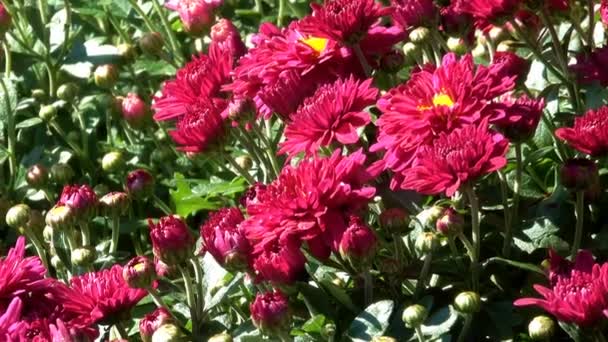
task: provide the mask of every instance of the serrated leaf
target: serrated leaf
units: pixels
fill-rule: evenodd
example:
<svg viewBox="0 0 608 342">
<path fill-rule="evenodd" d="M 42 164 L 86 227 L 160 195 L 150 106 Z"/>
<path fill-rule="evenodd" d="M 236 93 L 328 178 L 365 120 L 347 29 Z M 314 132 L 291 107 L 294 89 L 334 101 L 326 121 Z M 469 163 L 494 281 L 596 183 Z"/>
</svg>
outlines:
<svg viewBox="0 0 608 342">
<path fill-rule="evenodd" d="M 560 228 L 556 226 L 547 218 L 539 218 L 530 222 L 524 222 L 524 226 L 530 227 L 522 230 L 514 239 L 515 245 L 522 250 L 530 254 L 539 249 L 549 248 L 550 247 L 559 250 L 567 249 L 568 244 L 556 235 L 560 230 Z"/>
<path fill-rule="evenodd" d="M 458 319 L 458 315 L 451 305 L 447 307 L 444 307 L 438 310 L 431 315 L 421 327 L 423 335 L 433 337 L 438 337 L 450 331 L 450 330 L 457 321 Z"/>
<path fill-rule="evenodd" d="M 366 342 L 371 340 L 375 337 L 380 336 L 385 332 L 389 325 L 390 320 L 394 307 L 394 302 L 391 300 L 384 300 L 376 303 L 372 304 L 356 317 L 349 327 L 346 333 L 346 336 L 355 342 Z"/>
</svg>

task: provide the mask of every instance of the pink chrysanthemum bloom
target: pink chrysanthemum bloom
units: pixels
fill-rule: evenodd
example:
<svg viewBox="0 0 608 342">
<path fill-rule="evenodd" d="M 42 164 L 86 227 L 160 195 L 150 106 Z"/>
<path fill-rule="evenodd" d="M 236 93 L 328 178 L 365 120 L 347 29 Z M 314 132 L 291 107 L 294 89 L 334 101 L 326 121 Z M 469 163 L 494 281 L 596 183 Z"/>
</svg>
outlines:
<svg viewBox="0 0 608 342">
<path fill-rule="evenodd" d="M 550 253 L 551 268 L 549 274 L 549 287 L 537 284 L 533 288 L 544 298 L 522 298 L 515 301 L 514 306 L 538 306 L 555 316 L 559 321 L 574 323 L 583 326 L 592 326 L 604 317 L 603 311 L 608 307 L 608 292 L 604 279 L 607 270 L 606 265 L 602 266 L 595 263 L 592 254 L 588 251 L 583 250 L 578 253 L 574 263 L 568 262 L 552 251 Z"/>
<path fill-rule="evenodd" d="M 218 143 L 224 136 L 225 131 L 224 120 L 221 113 L 226 106 L 226 102 L 221 100 L 214 100 L 202 98 L 198 98 L 197 101 L 188 108 L 186 114 L 179 119 L 174 130 L 169 131 L 169 134 L 178 146 L 178 150 L 185 152 L 198 153 L 204 152 L 212 149 L 214 144 Z"/>
<path fill-rule="evenodd" d="M 212 26 L 210 34 L 213 43 L 220 46 L 222 51 L 230 53 L 235 61 L 247 52 L 247 48 L 243 42 L 239 31 L 230 20 L 223 18 L 217 21 L 217 23 Z"/>
<path fill-rule="evenodd" d="M 152 243 L 154 256 L 171 266 L 180 264 L 192 256 L 195 242 L 194 238 L 184 220 L 177 216 L 172 215 L 163 217 L 155 224 L 149 219 L 150 238 Z"/>
<path fill-rule="evenodd" d="M 608 62 L 608 46 L 604 47 L 598 48 L 589 54 L 580 54 L 577 58 L 577 63 L 570 66 L 572 72 L 576 75 L 579 82 L 583 84 L 591 84 L 594 82 L 598 82 L 603 87 L 608 87 L 608 69 L 605 67 Z"/>
<path fill-rule="evenodd" d="M 261 293 L 257 294 L 255 299 L 250 306 L 250 310 L 253 323 L 258 329 L 266 334 L 273 334 L 288 329 L 291 321 L 291 316 L 289 308 L 289 300 L 280 290 L 275 290 L 271 292 Z"/>
<path fill-rule="evenodd" d="M 267 281 L 279 284 L 291 284 L 300 278 L 305 271 L 304 267 L 306 260 L 300 248 L 302 244 L 294 237 L 287 237 L 280 240 L 277 238 L 268 243 L 264 244 L 259 252 L 255 253 L 251 265 L 256 275 L 257 281 Z"/>
<path fill-rule="evenodd" d="M 601 3 L 599 13 L 600 11 L 600 16 L 602 21 L 604 25 L 608 25 L 608 0 L 602 0 Z"/>
<path fill-rule="evenodd" d="M 15 333 L 19 330 L 19 326 L 21 317 L 21 312 L 23 304 L 19 297 L 15 297 L 9 302 L 8 306 L 2 309 L 2 314 L 0 314 L 0 341 L 13 341 Z"/>
<path fill-rule="evenodd" d="M 91 320 L 98 323 L 106 324 L 122 320 L 130 316 L 130 311 L 141 299 L 147 295 L 147 290 L 130 288 L 123 278 L 123 267 L 119 265 L 115 265 L 111 268 L 74 277 L 70 281 L 71 292 L 66 295 L 70 297 L 68 303 L 65 304 L 68 309 L 75 302 L 86 307 L 86 311 L 89 315 Z M 81 310 L 81 308 L 74 308 Z"/>
<path fill-rule="evenodd" d="M 331 157 L 303 160 L 296 167 L 288 166 L 284 168 L 278 178 L 256 195 L 256 200 L 246 205 L 249 216 L 241 225 L 254 246 L 253 254 L 256 255 L 267 249 L 267 245 L 276 245 L 276 241 L 296 237 L 305 242 L 311 253 L 321 260 L 327 258 L 332 250 L 337 251 L 341 236 L 348 225 L 350 215 L 356 213 L 368 204 L 375 194 L 375 188 L 366 185 L 373 177 L 365 167 L 365 156 L 360 150 L 349 156 L 342 156 L 339 149 Z"/>
<path fill-rule="evenodd" d="M 480 177 L 502 168 L 508 163 L 505 157 L 509 147 L 509 142 L 502 135 L 488 130 L 488 123 L 484 120 L 478 125 L 471 125 L 455 130 L 450 133 L 442 133 L 439 138 L 433 141 L 432 145 L 423 146 L 419 151 L 413 166 L 405 171 L 404 179 L 401 188 L 410 189 L 425 194 L 435 194 L 444 193 L 450 197 L 464 185 L 470 184 Z"/>
<path fill-rule="evenodd" d="M 239 269 L 245 267 L 248 263 L 248 258 L 251 247 L 243 231 L 239 225 L 245 219 L 239 208 L 231 207 L 233 208 L 225 208 L 211 214 L 207 220 L 200 228 L 200 233 L 203 241 L 204 249 L 211 254 L 220 265 L 235 269 Z"/>
<path fill-rule="evenodd" d="M 212 43 L 210 46 L 208 55 L 201 54 L 196 57 L 177 72 L 176 78 L 165 82 L 160 95 L 154 99 L 153 107 L 155 111 L 154 120 L 161 121 L 179 118 L 187 113 L 189 107 L 194 106 L 199 98 L 222 98 L 226 97 L 220 90 L 221 86 L 229 82 L 233 63 L 232 54 L 225 54 L 220 46 Z"/>
<path fill-rule="evenodd" d="M 429 25 L 436 21 L 436 17 L 438 10 L 433 1 L 434 0 L 391 0 L 391 4 L 393 8 L 392 19 L 404 29 L 409 29 Z"/>
<path fill-rule="evenodd" d="M 544 99 L 531 99 L 524 95 L 516 99 L 511 97 L 507 97 L 502 100 L 500 105 L 506 114 L 504 118 L 496 123 L 496 127 L 512 142 L 522 142 L 532 137 L 535 132 L 541 117 L 545 104 Z"/>
<path fill-rule="evenodd" d="M 462 13 L 471 14 L 475 19 L 483 21 L 492 21 L 490 22 L 498 21 L 504 18 L 510 18 L 518 10 L 521 0 L 457 0 L 456 5 L 456 10 Z"/>
<path fill-rule="evenodd" d="M 557 137 L 565 141 L 578 151 L 588 154 L 594 157 L 602 157 L 608 155 L 608 106 L 604 106 L 596 110 L 589 110 L 585 115 L 575 118 L 574 127 L 570 128 L 558 128 L 555 133 Z"/>
<path fill-rule="evenodd" d="M 526 60 L 523 58 L 512 52 L 506 51 L 504 52 L 500 51 L 495 53 L 494 57 L 493 64 L 500 66 L 504 77 L 510 77 L 515 76 L 516 83 L 520 84 L 526 81 L 531 66 L 531 62 Z"/>
<path fill-rule="evenodd" d="M 139 325 L 139 331 L 143 341 L 151 341 L 152 336 L 157 329 L 164 324 L 173 323 L 173 319 L 170 312 L 166 309 L 161 307 L 162 308 L 158 308 L 152 312 L 147 314 L 140 320 Z"/>
<path fill-rule="evenodd" d="M 136 128 L 140 128 L 145 122 L 148 119 L 149 109 L 148 105 L 135 93 L 128 93 L 126 97 L 122 100 L 122 114 L 124 119 L 128 122 L 130 126 Z"/>
<path fill-rule="evenodd" d="M 370 123 L 369 113 L 365 112 L 365 108 L 374 104 L 379 91 L 371 86 L 371 79 L 361 82 L 351 78 L 320 86 L 313 95 L 306 100 L 290 118 L 285 130 L 286 141 L 281 144 L 280 153 L 285 153 L 292 157 L 303 151 L 306 155 L 315 155 L 321 147 L 329 146 L 333 143 L 338 142 L 342 144 L 354 144 L 359 141 L 358 129 Z"/>
<path fill-rule="evenodd" d="M 97 196 L 93 190 L 89 185 L 86 184 L 82 185 L 65 185 L 59 199 L 56 204 L 58 206 L 66 206 L 73 210 L 78 218 L 83 219 L 87 219 L 94 214 L 97 206 Z"/>
<path fill-rule="evenodd" d="M 385 166 L 396 174 L 390 186 L 394 189 L 400 184 L 401 174 L 410 167 L 420 147 L 429 144 L 441 134 L 466 125 L 477 124 L 485 118 L 495 121 L 502 118 L 492 109 L 493 100 L 513 89 L 515 76 L 503 76 L 502 64 L 488 66 L 475 66 L 471 54 L 459 59 L 453 54 L 449 54 L 444 57 L 442 65 L 438 67 L 428 66 L 413 74 L 409 81 L 393 89 L 378 101 L 378 107 L 383 113 L 376 123 L 379 127 L 378 142 L 372 147 L 372 151 L 386 150 L 384 157 Z"/>
<path fill-rule="evenodd" d="M 210 27 L 214 20 L 214 10 L 223 4 L 223 0 L 170 0 L 165 3 L 165 7 L 178 12 L 186 31 L 192 34 L 201 34 L 206 28 Z"/>
<path fill-rule="evenodd" d="M 38 292 L 43 291 L 49 284 L 43 280 L 47 271 L 38 257 L 25 257 L 25 237 L 19 237 L 14 247 L 9 250 L 5 258 L 0 260 L 0 308 L 4 308 L 11 302 L 13 298 L 32 292 Z"/>
<path fill-rule="evenodd" d="M 342 43 L 351 44 L 359 42 L 367 33 L 370 27 L 374 24 L 383 16 L 390 14 L 391 9 L 383 6 L 374 0 L 325 0 L 323 5 L 315 4 L 311 4 L 312 14 L 302 19 L 301 26 L 302 30 L 310 35 L 328 38 Z"/>
</svg>

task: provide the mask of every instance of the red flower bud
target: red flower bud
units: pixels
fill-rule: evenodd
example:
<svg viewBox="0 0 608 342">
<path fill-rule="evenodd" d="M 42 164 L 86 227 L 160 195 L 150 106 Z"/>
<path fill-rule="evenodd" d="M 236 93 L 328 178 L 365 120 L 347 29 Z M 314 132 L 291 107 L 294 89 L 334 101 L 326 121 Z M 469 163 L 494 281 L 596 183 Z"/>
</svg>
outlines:
<svg viewBox="0 0 608 342">
<path fill-rule="evenodd" d="M 135 198 L 140 199 L 144 199 L 152 195 L 154 191 L 155 184 L 154 177 L 147 171 L 142 169 L 138 169 L 131 172 L 127 175 L 126 184 L 126 190 L 129 195 Z"/>
<path fill-rule="evenodd" d="M 351 217 L 349 226 L 344 233 L 341 239 L 339 247 L 340 253 L 342 257 L 350 261 L 353 266 L 366 265 L 375 254 L 377 239 L 373 231 L 358 217 Z"/>
<path fill-rule="evenodd" d="M 151 32 L 145 34 L 141 37 L 139 41 L 139 45 L 142 51 L 147 54 L 152 55 L 157 55 L 162 51 L 164 44 L 164 40 L 159 32 Z"/>
<path fill-rule="evenodd" d="M 456 235 L 461 232 L 464 225 L 464 217 L 451 207 L 446 209 L 440 218 L 436 222 L 436 227 L 437 231 L 446 236 L 451 237 Z"/>
<path fill-rule="evenodd" d="M 12 19 L 10 15 L 6 9 L 3 4 L 0 4 L 0 35 L 4 35 L 9 29 L 12 23 Z"/>
<path fill-rule="evenodd" d="M 561 181 L 562 185 L 570 190 L 577 191 L 584 191 L 595 185 L 599 184 L 599 174 L 598 167 L 594 161 L 587 159 L 577 158 L 575 159 L 571 159 L 565 162 L 560 171 Z"/>
<path fill-rule="evenodd" d="M 59 199 L 56 204 L 56 206 L 66 206 L 73 210 L 76 220 L 80 220 L 87 221 L 95 215 L 98 201 L 97 196 L 91 187 L 85 184 L 86 185 L 67 185 L 64 187 Z"/>
<path fill-rule="evenodd" d="M 198 35 L 205 31 L 213 23 L 214 17 L 214 10 L 222 4 L 223 0 L 187 1 L 170 0 L 165 3 L 165 7 L 178 12 L 182 22 L 186 31 L 194 35 Z"/>
<path fill-rule="evenodd" d="M 244 219 L 241 211 L 237 208 L 224 208 L 217 212 L 211 214 L 209 218 L 200 229 L 200 233 L 204 243 L 204 247 L 216 260 L 221 265 L 234 270 L 243 270 L 248 264 L 248 258 L 250 250 L 250 245 L 239 225 Z"/>
<path fill-rule="evenodd" d="M 185 261 L 193 255 L 193 250 L 195 241 L 189 229 L 184 221 L 177 216 L 168 216 L 161 218 L 156 225 L 149 219 L 150 238 L 152 242 L 154 255 L 161 260 L 169 265 L 177 265 Z"/>
<path fill-rule="evenodd" d="M 154 311 L 146 315 L 140 320 L 139 325 L 139 330 L 141 338 L 145 342 L 150 342 L 155 331 L 161 326 L 165 324 L 173 322 L 172 316 L 168 310 L 164 308 L 159 308 Z"/>
<path fill-rule="evenodd" d="M 130 199 L 126 193 L 122 192 L 112 192 L 105 195 L 99 199 L 99 203 L 102 214 L 111 217 L 124 215 L 128 209 L 130 204 Z"/>
<path fill-rule="evenodd" d="M 496 52 L 494 56 L 493 64 L 500 66 L 500 75 L 503 77 L 516 77 L 516 83 L 521 84 L 526 81 L 532 63 L 512 52 L 505 51 L 503 52 Z"/>
<path fill-rule="evenodd" d="M 291 322 L 291 316 L 289 310 L 288 298 L 276 289 L 275 291 L 262 294 L 257 294 L 254 302 L 250 305 L 250 309 L 253 323 L 259 330 L 268 335 L 275 335 L 280 334 L 288 329 Z"/>
<path fill-rule="evenodd" d="M 142 288 L 144 289 L 152 287 L 156 277 L 156 272 L 154 263 L 148 258 L 144 256 L 137 256 L 129 261 L 123 268 L 123 277 L 126 283 L 132 288 Z"/>
<path fill-rule="evenodd" d="M 216 24 L 212 26 L 210 35 L 213 43 L 221 46 L 223 51 L 229 51 L 232 55 L 235 61 L 240 57 L 246 53 L 247 49 L 242 39 L 238 30 L 230 20 L 226 19 L 220 19 Z"/>
<path fill-rule="evenodd" d="M 408 227 L 410 220 L 409 213 L 405 210 L 401 208 L 391 208 L 383 211 L 379 216 L 381 226 L 391 232 L 398 232 L 403 230 Z"/>
<path fill-rule="evenodd" d="M 49 174 L 47 169 L 43 165 L 39 164 L 35 164 L 29 168 L 26 174 L 26 180 L 29 185 L 35 188 L 39 188 L 45 186 L 48 180 Z"/>
<path fill-rule="evenodd" d="M 137 94 L 133 93 L 128 93 L 126 97 L 123 100 L 121 105 L 123 118 L 127 121 L 130 126 L 136 129 L 142 127 L 146 122 L 150 113 L 149 107 Z"/>
</svg>

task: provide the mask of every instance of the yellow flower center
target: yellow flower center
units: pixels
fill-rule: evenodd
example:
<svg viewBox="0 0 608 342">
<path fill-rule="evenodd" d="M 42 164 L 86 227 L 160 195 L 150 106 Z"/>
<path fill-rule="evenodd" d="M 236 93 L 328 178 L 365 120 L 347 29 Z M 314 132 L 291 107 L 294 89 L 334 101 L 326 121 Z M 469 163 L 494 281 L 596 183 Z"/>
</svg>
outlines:
<svg viewBox="0 0 608 342">
<path fill-rule="evenodd" d="M 434 95 L 432 101 L 432 105 L 420 105 L 416 108 L 421 111 L 428 110 L 438 107 L 442 106 L 451 108 L 455 104 L 453 100 L 449 95 L 444 92 L 441 92 Z"/>
<path fill-rule="evenodd" d="M 307 45 L 319 54 L 323 52 L 327 46 L 329 40 L 325 38 L 314 37 L 310 37 L 308 38 L 299 40 L 303 43 Z"/>
</svg>

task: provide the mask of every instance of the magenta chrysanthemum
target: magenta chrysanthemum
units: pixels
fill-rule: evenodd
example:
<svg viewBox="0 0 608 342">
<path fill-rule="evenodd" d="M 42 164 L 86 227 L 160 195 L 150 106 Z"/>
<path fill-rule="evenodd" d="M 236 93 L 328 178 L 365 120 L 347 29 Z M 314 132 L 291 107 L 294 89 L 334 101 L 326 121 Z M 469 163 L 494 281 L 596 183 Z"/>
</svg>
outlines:
<svg viewBox="0 0 608 342">
<path fill-rule="evenodd" d="M 516 99 L 511 97 L 504 97 L 499 105 L 500 109 L 505 112 L 505 117 L 501 120 L 496 122 L 496 126 L 500 132 L 504 134 L 511 142 L 521 142 L 531 138 L 535 131 L 541 118 L 545 104 L 544 99 L 531 99 L 524 95 Z"/>
<path fill-rule="evenodd" d="M 307 155 L 313 155 L 317 153 L 320 147 L 330 146 L 334 141 L 343 144 L 354 144 L 360 139 L 357 130 L 370 122 L 370 115 L 363 109 L 374 104 L 379 91 L 371 86 L 371 80 L 360 82 L 351 77 L 345 80 L 339 80 L 332 84 L 323 85 L 310 97 L 306 100 L 290 118 L 285 130 L 286 141 L 281 144 L 280 153 L 285 153 L 292 157 L 301 152 Z"/>
<path fill-rule="evenodd" d="M 402 188 L 415 190 L 424 194 L 435 194 L 444 193 L 450 197 L 463 186 L 486 174 L 493 172 L 505 166 L 507 162 L 505 157 L 510 143 L 502 135 L 488 130 L 486 122 L 482 122 L 479 126 L 471 125 L 458 129 L 450 133 L 444 133 L 430 145 L 422 147 L 413 166 L 405 171 Z"/>
<path fill-rule="evenodd" d="M 472 56 L 468 55 L 459 60 L 454 54 L 449 54 L 444 57 L 442 65 L 437 68 L 429 66 L 413 74 L 408 82 L 392 90 L 378 101 L 378 107 L 383 113 L 377 121 L 379 127 L 378 142 L 373 146 L 372 151 L 386 150 L 384 158 L 385 166 L 393 171 L 396 177 L 391 185 L 393 188 L 397 187 L 403 172 L 410 167 L 420 147 L 429 144 L 441 134 L 466 125 L 477 124 L 483 119 L 498 120 L 501 114 L 492 109 L 493 100 L 513 89 L 515 76 L 503 76 L 502 63 L 488 67 L 474 65 Z"/>
<path fill-rule="evenodd" d="M 514 306 L 527 306 L 532 305 L 541 307 L 561 321 L 573 323 L 583 326 L 591 326 L 604 317 L 603 312 L 608 306 L 608 292 L 606 288 L 605 279 L 607 269 L 606 265 L 602 266 L 595 264 L 593 257 L 589 251 L 580 251 L 577 256 L 575 262 L 571 263 L 563 259 L 553 252 L 550 252 L 551 267 L 549 275 L 550 287 L 546 287 L 542 285 L 534 285 L 534 289 L 544 298 L 522 298 L 515 301 Z"/>
<path fill-rule="evenodd" d="M 207 151 L 224 136 L 225 129 L 222 114 L 223 108 L 225 108 L 225 101 L 220 100 L 212 101 L 214 100 L 199 97 L 196 101 L 187 108 L 186 114 L 179 119 L 175 129 L 168 132 L 181 151 L 198 153 Z"/>
<path fill-rule="evenodd" d="M 598 48 L 588 54 L 580 54 L 577 58 L 577 63 L 570 66 L 573 73 L 581 84 L 592 84 L 593 82 L 597 82 L 604 87 L 608 86 L 608 71 L 605 67 L 608 62 L 608 47 L 604 47 Z"/>
<path fill-rule="evenodd" d="M 220 90 L 221 86 L 229 82 L 233 63 L 232 54 L 225 54 L 223 50 L 216 44 L 211 44 L 208 55 L 202 54 L 195 58 L 178 71 L 175 79 L 167 81 L 162 88 L 160 96 L 155 98 L 153 107 L 156 113 L 153 118 L 158 121 L 174 119 L 178 118 L 186 114 L 189 108 L 195 105 L 199 98 L 209 99 L 226 97 Z"/>
<path fill-rule="evenodd" d="M 200 34 L 214 22 L 214 10 L 222 4 L 224 0 L 170 0 L 165 3 L 165 7 L 172 10 L 177 11 L 184 26 L 187 31 L 193 34 Z"/>
<path fill-rule="evenodd" d="M 392 15 L 393 20 L 405 29 L 414 28 L 430 24 L 436 20 L 435 16 L 437 15 L 438 10 L 433 1 L 434 0 L 391 0 L 391 4 L 394 9 Z"/>
<path fill-rule="evenodd" d="M 211 214 L 207 220 L 200 228 L 200 233 L 203 241 L 204 249 L 211 254 L 220 265 L 224 265 L 237 267 L 241 265 L 246 265 L 251 247 L 242 230 L 239 225 L 245 219 L 239 208 L 225 208 Z"/>
<path fill-rule="evenodd" d="M 575 119 L 574 127 L 570 128 L 558 128 L 555 133 L 557 137 L 569 143 L 574 148 L 579 151 L 595 157 L 600 157 L 608 155 L 608 106 L 604 106 L 596 110 L 590 110 L 584 115 Z"/>
<path fill-rule="evenodd" d="M 67 307 L 76 302 L 86 307 L 85 312 L 87 312 L 92 321 L 105 324 L 128 317 L 132 308 L 147 294 L 147 290 L 130 288 L 123 278 L 123 268 L 119 265 L 115 265 L 111 268 L 74 277 L 70 280 L 71 292 L 67 294 L 69 297 L 69 303 L 65 303 Z"/>
<path fill-rule="evenodd" d="M 486 21 L 495 21 L 505 17 L 510 18 L 517 10 L 520 4 L 521 0 L 458 0 L 456 4 L 456 11 L 473 15 L 476 19 Z"/>
<path fill-rule="evenodd" d="M 383 6 L 374 0 L 325 0 L 323 5 L 315 4 L 311 4 L 312 14 L 303 19 L 301 25 L 302 30 L 314 36 L 329 38 L 336 41 L 344 43 L 356 43 L 367 34 L 368 29 L 383 16 L 390 14 L 391 9 Z"/>
</svg>

